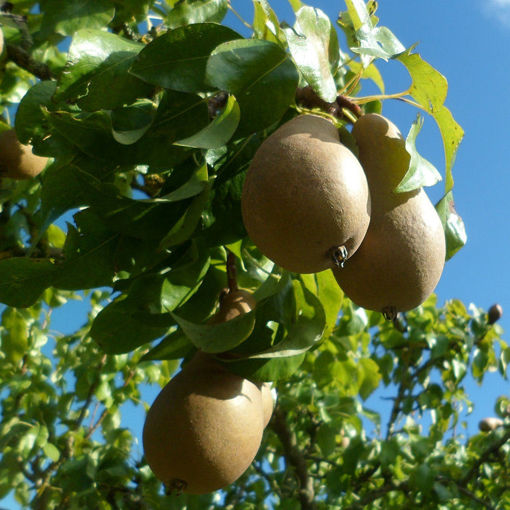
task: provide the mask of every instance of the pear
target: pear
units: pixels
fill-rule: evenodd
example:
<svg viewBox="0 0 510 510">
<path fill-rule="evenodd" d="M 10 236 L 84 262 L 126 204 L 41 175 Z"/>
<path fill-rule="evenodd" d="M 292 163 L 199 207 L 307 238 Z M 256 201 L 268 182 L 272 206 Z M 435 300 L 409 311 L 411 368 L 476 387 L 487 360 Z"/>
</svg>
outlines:
<svg viewBox="0 0 510 510">
<path fill-rule="evenodd" d="M 382 312 L 388 318 L 394 319 L 398 312 L 410 310 L 421 304 L 434 290 L 440 278 L 445 263 L 445 240 L 444 231 L 438 214 L 422 188 L 410 192 L 398 193 L 394 191 L 408 170 L 410 157 L 405 148 L 405 142 L 397 127 L 387 119 L 378 114 L 367 114 L 360 117 L 351 131 L 359 147 L 359 158 L 367 177 L 371 195 L 371 223 L 361 246 L 344 267 L 333 270 L 339 284 L 349 298 L 358 305 L 367 309 Z"/>
<path fill-rule="evenodd" d="M 20 180 L 32 178 L 42 172 L 46 165 L 48 160 L 47 158 L 34 155 L 30 145 L 21 144 L 18 139 L 14 128 L 0 133 L 0 177 L 7 177 L 13 179 Z"/>
<path fill-rule="evenodd" d="M 298 116 L 282 125 L 263 142 L 255 154 L 248 170 L 242 192 L 241 205 L 243 221 L 249 236 L 263 254 L 286 270 L 299 273 L 312 273 L 321 271 L 342 263 L 354 253 L 360 244 L 367 230 L 370 217 L 370 198 L 366 178 L 357 159 L 351 151 L 340 142 L 338 130 L 330 120 L 313 114 L 306 114 Z"/>
<path fill-rule="evenodd" d="M 199 352 L 162 390 L 152 405 L 147 415 L 143 432 L 143 441 L 145 456 L 153 472 L 170 490 L 192 494 L 204 494 L 220 489 L 232 483 L 243 474 L 253 460 L 260 446 L 264 427 L 261 391 L 257 385 L 246 379 L 231 373 L 211 357 Z"/>
</svg>

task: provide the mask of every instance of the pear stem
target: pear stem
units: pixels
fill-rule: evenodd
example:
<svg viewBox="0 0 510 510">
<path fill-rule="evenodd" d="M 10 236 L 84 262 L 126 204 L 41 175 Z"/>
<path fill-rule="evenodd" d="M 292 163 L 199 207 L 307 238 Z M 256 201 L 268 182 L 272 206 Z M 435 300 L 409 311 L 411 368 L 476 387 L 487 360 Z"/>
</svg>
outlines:
<svg viewBox="0 0 510 510">
<path fill-rule="evenodd" d="M 329 103 L 318 96 L 310 86 L 296 89 L 296 102 L 300 105 L 306 108 L 319 108 L 330 115 L 336 118 L 346 120 L 351 123 L 361 116 L 362 112 L 360 106 L 345 96 L 339 95 L 334 102 Z M 346 109 L 350 115 L 344 114 Z"/>
<path fill-rule="evenodd" d="M 227 249 L 227 258 L 226 265 L 227 277 L 229 292 L 232 292 L 238 290 L 237 280 L 237 276 L 236 259 L 234 253 Z"/>
</svg>

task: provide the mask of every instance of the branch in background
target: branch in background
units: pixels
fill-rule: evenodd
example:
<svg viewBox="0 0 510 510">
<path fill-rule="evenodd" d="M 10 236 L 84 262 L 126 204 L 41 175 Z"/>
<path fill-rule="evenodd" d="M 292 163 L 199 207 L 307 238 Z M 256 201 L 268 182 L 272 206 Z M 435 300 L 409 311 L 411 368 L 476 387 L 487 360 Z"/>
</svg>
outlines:
<svg viewBox="0 0 510 510">
<path fill-rule="evenodd" d="M 463 478 L 459 480 L 459 484 L 463 486 L 467 485 L 477 474 L 479 469 L 483 463 L 487 461 L 492 454 L 497 452 L 506 442 L 510 440 L 510 428 L 502 437 L 483 452 Z"/>
<path fill-rule="evenodd" d="M 281 408 L 277 406 L 274 411 L 270 426 L 277 435 L 282 445 L 286 461 L 294 468 L 300 486 L 299 493 L 299 498 L 302 510 L 315 510 L 316 508 L 314 501 L 315 494 L 313 485 L 313 481 L 309 474 L 306 462 L 302 452 L 298 449 L 296 436 L 290 429 L 287 424 L 285 414 Z"/>
<path fill-rule="evenodd" d="M 18 66 L 29 72 L 41 80 L 49 80 L 55 77 L 47 65 L 43 63 L 35 61 L 26 50 L 18 46 L 7 43 L 6 48 L 8 58 Z"/>
</svg>

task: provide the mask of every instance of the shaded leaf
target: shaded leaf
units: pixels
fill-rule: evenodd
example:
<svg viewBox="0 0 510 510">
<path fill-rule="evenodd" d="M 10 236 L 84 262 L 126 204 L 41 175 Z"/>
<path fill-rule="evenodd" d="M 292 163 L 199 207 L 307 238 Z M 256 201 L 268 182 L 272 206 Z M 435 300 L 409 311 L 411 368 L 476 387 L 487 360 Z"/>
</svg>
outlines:
<svg viewBox="0 0 510 510">
<path fill-rule="evenodd" d="M 226 322 L 215 324 L 197 324 L 186 320 L 172 312 L 172 316 L 182 329 L 191 342 L 202 351 L 210 353 L 218 353 L 230 350 L 244 342 L 250 335 L 253 330 L 255 322 L 255 312 L 251 311 L 243 314 L 233 319 Z"/>
<path fill-rule="evenodd" d="M 142 357 L 140 361 L 155 360 L 169 360 L 180 359 L 186 356 L 194 347 L 193 345 L 180 328 L 168 335 L 158 344 Z"/>
<path fill-rule="evenodd" d="M 226 144 L 234 134 L 238 126 L 240 119 L 240 109 L 234 96 L 229 96 L 227 103 L 221 113 L 215 117 L 213 121 L 201 130 L 189 137 L 177 140 L 176 145 L 208 149 L 218 148 Z"/>
<path fill-rule="evenodd" d="M 114 7 L 109 0 L 66 0 L 66 2 L 61 2 L 61 0 L 41 0 L 41 10 L 44 14 L 42 19 L 41 28 L 42 36 L 47 37 L 54 32 L 64 35 L 71 35 L 85 26 L 94 29 L 101 29 L 113 19 L 115 11 Z"/>
<path fill-rule="evenodd" d="M 276 44 L 267 41 L 251 39 L 226 42 L 218 46 L 212 53 L 208 61 L 206 75 L 208 82 L 220 89 L 225 90 L 235 95 L 241 111 L 241 119 L 239 127 L 239 135 L 251 133 L 269 126 L 280 119 L 290 104 L 294 103 L 295 90 L 298 84 L 298 72 L 285 51 Z"/>
<path fill-rule="evenodd" d="M 0 302 L 7 304 L 8 306 L 24 308 L 33 305 L 38 299 L 46 288 L 50 286 L 53 280 L 55 267 L 49 260 L 43 259 L 15 258 L 0 260 Z"/>
<path fill-rule="evenodd" d="M 141 51 L 131 67 L 131 73 L 147 82 L 169 89 L 186 92 L 195 92 L 209 90 L 204 80 L 207 61 L 214 48 L 224 42 L 241 38 L 239 34 L 231 29 L 224 26 L 211 23 L 199 23 L 193 25 L 185 26 L 174 29 L 155 39 Z"/>
<path fill-rule="evenodd" d="M 56 97 L 60 100 L 78 100 L 78 104 L 83 110 L 93 111 L 101 109 L 113 109 L 132 102 L 137 98 L 148 94 L 152 91 L 150 86 L 127 72 L 137 55 L 144 47 L 142 43 L 131 41 L 117 35 L 101 30 L 93 30 L 86 28 L 79 31 L 74 35 L 68 54 L 68 62 L 60 79 Z"/>
</svg>

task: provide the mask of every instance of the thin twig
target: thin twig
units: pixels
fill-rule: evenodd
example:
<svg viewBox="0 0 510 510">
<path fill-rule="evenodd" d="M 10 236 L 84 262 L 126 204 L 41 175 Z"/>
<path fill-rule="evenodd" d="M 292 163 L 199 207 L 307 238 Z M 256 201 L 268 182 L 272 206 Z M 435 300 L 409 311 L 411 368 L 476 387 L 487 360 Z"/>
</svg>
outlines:
<svg viewBox="0 0 510 510">
<path fill-rule="evenodd" d="M 53 74 L 50 69 L 46 64 L 36 61 L 31 57 L 27 51 L 20 47 L 12 44 L 7 44 L 6 47 L 8 58 L 17 65 L 22 68 L 31 73 L 38 78 L 42 80 L 50 80 L 54 78 Z"/>
</svg>

